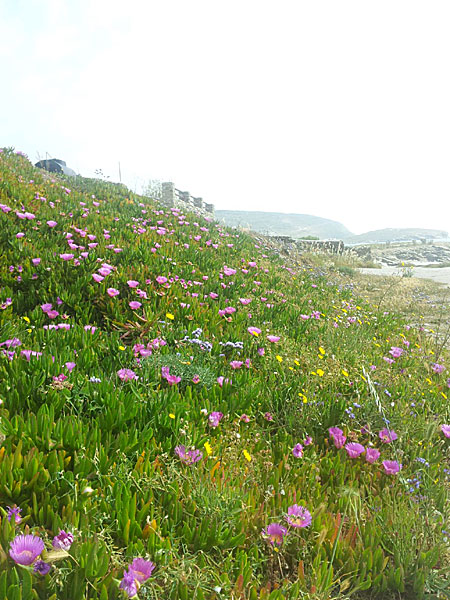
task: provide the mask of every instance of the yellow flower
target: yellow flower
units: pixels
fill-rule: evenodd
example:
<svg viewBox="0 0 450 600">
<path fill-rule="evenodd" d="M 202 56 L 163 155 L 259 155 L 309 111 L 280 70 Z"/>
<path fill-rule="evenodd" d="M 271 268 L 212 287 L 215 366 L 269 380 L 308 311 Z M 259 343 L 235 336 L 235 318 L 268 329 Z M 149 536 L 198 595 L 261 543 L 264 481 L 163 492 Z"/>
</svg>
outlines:
<svg viewBox="0 0 450 600">
<path fill-rule="evenodd" d="M 207 441 L 204 443 L 204 447 L 208 456 L 210 456 L 212 453 L 212 449 L 210 444 L 209 441 Z"/>
<path fill-rule="evenodd" d="M 325 354 L 325 351 L 323 347 L 319 347 L 319 351 L 321 354 Z"/>
<path fill-rule="evenodd" d="M 25 321 L 28 323 L 30 323 L 30 319 L 26 316 L 24 316 L 23 319 Z"/>
<path fill-rule="evenodd" d="M 320 378 L 321 377 L 324 375 L 324 371 L 323 370 L 319 368 L 318 370 L 317 368 L 317 374 Z"/>
<path fill-rule="evenodd" d="M 347 371 L 343 370 L 342 369 L 342 373 L 345 377 L 349 377 L 349 375 Z"/>
<path fill-rule="evenodd" d="M 175 415 L 173 413 L 169 413 L 169 418 L 174 419 L 175 419 Z"/>
<path fill-rule="evenodd" d="M 252 458 L 248 451 L 245 448 L 243 451 L 243 454 L 245 458 L 248 462 L 251 462 Z"/>
<path fill-rule="evenodd" d="M 119 350 L 124 351 L 125 349 L 125 347 L 121 345 L 120 347 L 119 345 Z"/>
<path fill-rule="evenodd" d="M 280 356 L 278 355 L 276 355 L 276 359 L 279 360 L 277 361 L 281 363 L 283 360 L 284 359 Z"/>
<path fill-rule="evenodd" d="M 298 360 L 294 360 L 294 364 L 297 366 L 300 366 L 300 364 Z"/>
<path fill-rule="evenodd" d="M 171 319 L 169 320 L 173 320 L 175 318 L 173 314 L 169 313 L 166 313 L 166 318 Z"/>
</svg>

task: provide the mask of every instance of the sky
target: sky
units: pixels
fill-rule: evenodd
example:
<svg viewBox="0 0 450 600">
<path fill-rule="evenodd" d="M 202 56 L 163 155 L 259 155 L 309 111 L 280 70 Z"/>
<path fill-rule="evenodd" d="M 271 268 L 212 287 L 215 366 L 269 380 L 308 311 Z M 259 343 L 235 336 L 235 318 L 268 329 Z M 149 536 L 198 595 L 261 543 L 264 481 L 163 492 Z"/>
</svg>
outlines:
<svg viewBox="0 0 450 600">
<path fill-rule="evenodd" d="M 217 209 L 260 210 L 311 214 L 339 221 L 355 233 L 388 227 L 425 227 L 450 231 L 450 1 L 382 0 L 271 0 L 131 0 L 0 0 L 0 147 L 13 147 L 26 153 L 33 162 L 48 156 L 64 159 L 77 173 L 92 177 L 99 168 L 112 182 L 121 180 L 138 193 L 150 178 L 174 182 L 177 187 L 214 204 Z"/>
</svg>

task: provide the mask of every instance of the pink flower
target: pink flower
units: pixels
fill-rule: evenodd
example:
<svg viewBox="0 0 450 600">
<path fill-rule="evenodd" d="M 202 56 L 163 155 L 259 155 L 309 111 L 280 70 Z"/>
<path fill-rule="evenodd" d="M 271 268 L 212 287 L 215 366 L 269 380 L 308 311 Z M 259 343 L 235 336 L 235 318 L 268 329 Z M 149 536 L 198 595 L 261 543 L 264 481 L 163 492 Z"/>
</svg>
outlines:
<svg viewBox="0 0 450 600">
<path fill-rule="evenodd" d="M 248 415 L 244 414 L 242 414 L 240 418 L 240 420 L 246 423 L 248 423 L 250 421 L 250 417 Z"/>
<path fill-rule="evenodd" d="M 192 381 L 194 384 L 198 384 L 200 381 L 200 376 L 197 374 L 195 374 L 192 379 Z"/>
<path fill-rule="evenodd" d="M 161 276 L 156 277 L 156 279 L 157 283 L 162 284 L 166 283 L 168 281 L 167 277 L 163 276 L 159 275 Z"/>
<path fill-rule="evenodd" d="M 133 370 L 126 368 L 124 368 L 117 371 L 117 374 L 122 381 L 125 382 L 131 380 L 136 380 L 139 378 Z"/>
<path fill-rule="evenodd" d="M 256 337 L 257 336 L 261 334 L 261 330 L 259 328 L 251 326 L 252 327 L 248 327 L 247 332 Z"/>
<path fill-rule="evenodd" d="M 294 447 L 292 451 L 292 454 L 297 458 L 302 458 L 303 454 L 303 446 L 299 443 L 297 443 Z"/>
<path fill-rule="evenodd" d="M 441 424 L 441 430 L 445 437 L 450 438 L 450 425 L 443 424 L 442 426 Z"/>
<path fill-rule="evenodd" d="M 210 414 L 208 418 L 209 426 L 213 428 L 219 427 L 218 426 L 220 422 L 223 417 L 223 413 L 215 411 L 211 413 Z"/>
<path fill-rule="evenodd" d="M 431 369 L 432 367 L 432 371 L 437 374 L 441 374 L 445 369 L 444 365 L 442 365 L 437 363 L 433 363 Z"/>
<path fill-rule="evenodd" d="M 332 427 L 328 429 L 330 437 L 333 439 L 333 442 L 336 448 L 339 449 L 343 447 L 346 441 L 346 437 L 341 429 L 337 427 Z"/>
<path fill-rule="evenodd" d="M 104 280 L 104 277 L 96 273 L 94 273 L 93 275 L 92 273 L 92 278 L 98 283 Z"/>
<path fill-rule="evenodd" d="M 371 464 L 375 462 L 380 456 L 380 451 L 377 449 L 368 447 L 366 450 L 366 461 Z"/>
<path fill-rule="evenodd" d="M 231 361 L 230 364 L 231 368 L 235 370 L 240 369 L 243 364 L 243 361 Z"/>
<path fill-rule="evenodd" d="M 217 378 L 217 382 L 221 388 L 222 388 L 224 384 L 227 384 L 232 385 L 232 380 L 228 378 L 222 377 L 224 376 L 220 376 Z"/>
<path fill-rule="evenodd" d="M 226 266 L 225 265 L 223 271 L 226 276 L 230 276 L 236 274 L 236 270 L 228 267 Z"/>
<path fill-rule="evenodd" d="M 312 520 L 312 515 L 305 507 L 295 504 L 287 508 L 289 509 L 286 518 L 287 522 L 293 527 L 298 528 L 302 528 L 307 527 L 311 524 Z"/>
<path fill-rule="evenodd" d="M 398 347 L 391 347 L 391 348 L 389 351 L 389 352 L 393 357 L 394 358 L 399 358 L 404 352 L 404 350 L 402 348 Z"/>
<path fill-rule="evenodd" d="M 66 362 L 65 365 L 69 372 L 70 374 L 75 367 L 77 363 L 71 362 Z"/>
<path fill-rule="evenodd" d="M 110 297 L 113 297 L 119 295 L 120 291 L 114 288 L 109 288 L 108 287 L 107 292 Z"/>
<path fill-rule="evenodd" d="M 129 305 L 132 310 L 136 310 L 140 308 L 142 305 L 143 304 L 137 301 L 132 301 L 128 303 L 130 304 Z"/>
<path fill-rule="evenodd" d="M 128 280 L 127 283 L 130 288 L 135 288 L 139 286 L 139 282 L 134 280 Z"/>
<path fill-rule="evenodd" d="M 67 253 L 63 253 L 59 255 L 62 260 L 68 261 L 73 259 L 74 258 L 74 254 Z"/>
<path fill-rule="evenodd" d="M 382 464 L 386 474 L 390 474 L 391 475 L 396 474 L 402 469 L 402 465 L 400 464 L 396 461 L 385 460 Z"/>
<path fill-rule="evenodd" d="M 379 432 L 379 437 L 383 443 L 389 443 L 398 439 L 398 437 L 395 431 L 393 430 L 389 430 L 385 428 Z"/>
<path fill-rule="evenodd" d="M 275 343 L 279 341 L 280 339 L 280 337 L 278 336 L 268 335 L 267 338 L 270 342 Z"/>
<path fill-rule="evenodd" d="M 358 443 L 354 442 L 351 442 L 345 445 L 345 449 L 350 459 L 357 458 L 360 454 L 364 453 L 365 449 L 364 446 Z"/>
<path fill-rule="evenodd" d="M 308 446 L 312 444 L 313 440 L 311 436 L 307 436 L 303 443 L 306 446 Z"/>
<path fill-rule="evenodd" d="M 286 528 L 282 526 L 278 523 L 271 523 L 266 529 L 262 531 L 262 535 L 267 539 L 268 539 L 272 546 L 276 545 L 281 546 L 284 538 L 288 533 Z"/>
<path fill-rule="evenodd" d="M 56 225 L 57 227 L 57 222 L 52 220 L 48 221 L 47 220 L 47 225 L 51 228 L 55 227 Z"/>
<path fill-rule="evenodd" d="M 257 352 L 259 356 L 263 357 L 265 353 L 265 349 L 262 347 L 260 348 L 258 348 Z"/>
</svg>

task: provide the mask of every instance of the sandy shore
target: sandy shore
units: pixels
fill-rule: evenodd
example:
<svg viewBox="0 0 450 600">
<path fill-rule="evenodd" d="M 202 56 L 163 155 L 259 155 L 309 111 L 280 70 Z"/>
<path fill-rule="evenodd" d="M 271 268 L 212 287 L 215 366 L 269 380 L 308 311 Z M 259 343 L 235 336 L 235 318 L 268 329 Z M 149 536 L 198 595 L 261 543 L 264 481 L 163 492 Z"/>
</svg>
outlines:
<svg viewBox="0 0 450 600">
<path fill-rule="evenodd" d="M 438 268 L 414 267 L 412 271 L 412 276 L 418 278 L 429 279 L 433 281 L 445 284 L 450 287 L 450 267 Z M 392 267 L 384 266 L 379 269 L 361 268 L 360 272 L 371 275 L 379 275 L 386 276 L 391 275 L 402 276 L 402 267 Z"/>
</svg>

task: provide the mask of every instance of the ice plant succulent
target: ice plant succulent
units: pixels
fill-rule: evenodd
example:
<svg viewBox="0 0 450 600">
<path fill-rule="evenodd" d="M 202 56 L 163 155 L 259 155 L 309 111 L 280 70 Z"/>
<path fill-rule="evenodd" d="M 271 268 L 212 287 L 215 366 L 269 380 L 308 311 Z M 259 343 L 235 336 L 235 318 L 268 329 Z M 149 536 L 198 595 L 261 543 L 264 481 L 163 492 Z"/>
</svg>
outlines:
<svg viewBox="0 0 450 600">
<path fill-rule="evenodd" d="M 40 537 L 31 534 L 27 535 L 20 535 L 15 537 L 10 544 L 10 556 L 17 564 L 24 565 L 31 565 L 35 560 L 44 550 L 44 542 Z"/>
<path fill-rule="evenodd" d="M 288 533 L 287 529 L 278 523 L 272 523 L 261 531 L 264 538 L 268 540 L 272 546 L 281 546 L 283 542 L 284 538 Z"/>
<path fill-rule="evenodd" d="M 298 528 L 302 528 L 307 527 L 311 524 L 312 520 L 312 516 L 310 512 L 304 507 L 300 505 L 295 504 L 289 507 L 286 517 L 287 522 L 293 527 Z"/>
</svg>

